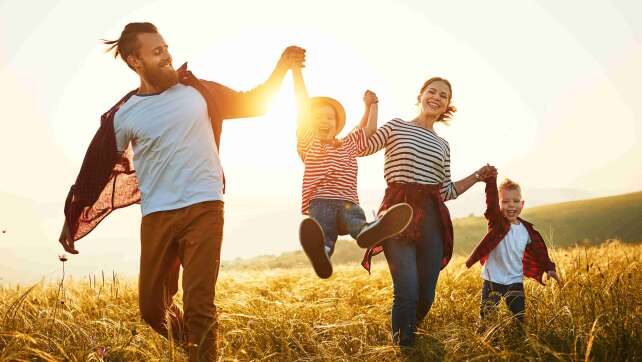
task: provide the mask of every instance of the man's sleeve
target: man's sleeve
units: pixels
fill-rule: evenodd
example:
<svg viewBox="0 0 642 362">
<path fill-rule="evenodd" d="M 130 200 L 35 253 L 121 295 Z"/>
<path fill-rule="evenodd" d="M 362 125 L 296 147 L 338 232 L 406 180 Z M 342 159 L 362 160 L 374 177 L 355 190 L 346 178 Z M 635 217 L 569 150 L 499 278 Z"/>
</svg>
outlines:
<svg viewBox="0 0 642 362">
<path fill-rule="evenodd" d="M 120 121 L 119 123 L 115 118 L 114 123 L 114 130 L 116 145 L 116 149 L 119 154 L 123 154 L 129 145 L 131 138 L 129 131 L 124 127 L 120 126 Z"/>
</svg>

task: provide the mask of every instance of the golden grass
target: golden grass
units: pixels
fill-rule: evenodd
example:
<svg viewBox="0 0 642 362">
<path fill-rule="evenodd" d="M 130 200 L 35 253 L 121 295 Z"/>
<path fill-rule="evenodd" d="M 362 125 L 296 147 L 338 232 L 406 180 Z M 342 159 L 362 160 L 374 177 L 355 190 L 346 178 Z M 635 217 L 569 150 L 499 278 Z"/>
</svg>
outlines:
<svg viewBox="0 0 642 362">
<path fill-rule="evenodd" d="M 493 323 L 481 328 L 477 325 L 480 290 L 479 266 L 466 271 L 462 257 L 456 257 L 440 276 L 436 301 L 426 321 L 420 326 L 417 350 L 403 355 L 391 345 L 389 318 L 391 303 L 391 283 L 387 268 L 380 257 L 370 276 L 357 265 L 335 267 L 335 275 L 329 280 L 318 280 L 309 268 L 222 272 L 217 286 L 220 329 L 220 352 L 222 360 L 336 361 L 347 360 L 372 361 L 401 360 L 638 360 L 642 359 L 642 245 L 630 245 L 612 242 L 596 247 L 552 250 L 552 256 L 567 284 L 562 290 L 550 282 L 546 287 L 530 281 L 526 283 L 527 303 L 527 331 L 523 337 L 512 328 L 505 307 Z M 101 278 L 96 282 L 66 280 L 63 285 L 52 284 L 0 289 L 0 360 L 87 360 L 91 361 L 168 360 L 185 361 L 186 357 L 182 350 L 156 334 L 141 322 L 138 312 L 136 282 L 109 277 L 106 281 Z"/>
</svg>

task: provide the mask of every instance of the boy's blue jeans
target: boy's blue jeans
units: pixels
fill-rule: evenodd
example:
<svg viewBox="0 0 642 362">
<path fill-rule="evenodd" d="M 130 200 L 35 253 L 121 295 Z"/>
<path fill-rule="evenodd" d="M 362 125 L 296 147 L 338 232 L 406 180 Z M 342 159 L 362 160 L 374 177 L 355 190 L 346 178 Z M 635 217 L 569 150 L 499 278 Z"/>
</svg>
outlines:
<svg viewBox="0 0 642 362">
<path fill-rule="evenodd" d="M 358 205 L 345 200 L 331 199 L 319 199 L 311 199 L 309 213 L 310 217 L 319 223 L 325 234 L 325 245 L 328 252 L 328 256 L 332 255 L 338 235 L 345 235 L 350 234 L 355 240 L 361 230 L 367 223 L 363 209 Z"/>
<path fill-rule="evenodd" d="M 429 199 L 424 207 L 426 212 L 422 226 L 422 238 L 418 240 L 412 240 L 400 237 L 386 240 L 384 244 L 384 251 L 393 282 L 393 302 L 391 319 L 393 341 L 401 346 L 409 347 L 414 345 L 417 324 L 423 320 L 433 304 L 437 282 L 441 268 L 441 260 L 443 256 L 443 235 L 440 216 L 437 206 L 433 200 Z"/>
</svg>

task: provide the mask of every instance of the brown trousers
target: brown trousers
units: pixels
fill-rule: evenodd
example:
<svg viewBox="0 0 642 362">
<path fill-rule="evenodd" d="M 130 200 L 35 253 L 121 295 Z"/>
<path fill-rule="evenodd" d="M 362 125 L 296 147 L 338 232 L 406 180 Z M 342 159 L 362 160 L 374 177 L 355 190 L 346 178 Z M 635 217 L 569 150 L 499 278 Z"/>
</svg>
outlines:
<svg viewBox="0 0 642 362">
<path fill-rule="evenodd" d="M 142 318 L 146 322 L 156 331 L 167 338 L 171 334 L 177 343 L 187 345 L 191 361 L 215 361 L 217 357 L 217 321 L 216 308 L 214 303 L 216 282 L 219 270 L 224 218 L 223 201 L 209 201 L 196 204 L 180 209 L 157 212 L 144 216 L 141 225 L 141 252 L 139 282 L 139 306 Z M 173 296 L 177 293 L 180 267 L 183 266 L 182 284 L 184 313 L 173 302 Z"/>
</svg>

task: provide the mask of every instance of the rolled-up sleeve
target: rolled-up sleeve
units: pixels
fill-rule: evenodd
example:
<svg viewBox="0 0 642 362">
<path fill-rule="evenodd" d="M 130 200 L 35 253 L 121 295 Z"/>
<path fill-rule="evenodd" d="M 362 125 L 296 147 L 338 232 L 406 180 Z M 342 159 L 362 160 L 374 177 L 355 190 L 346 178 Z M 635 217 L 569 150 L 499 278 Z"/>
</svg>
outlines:
<svg viewBox="0 0 642 362">
<path fill-rule="evenodd" d="M 458 195 L 454 182 L 451 180 L 450 161 L 450 151 L 449 146 L 446 149 L 446 154 L 444 160 L 444 178 L 442 182 L 441 190 L 440 190 L 442 198 L 445 201 L 456 199 Z"/>
</svg>

